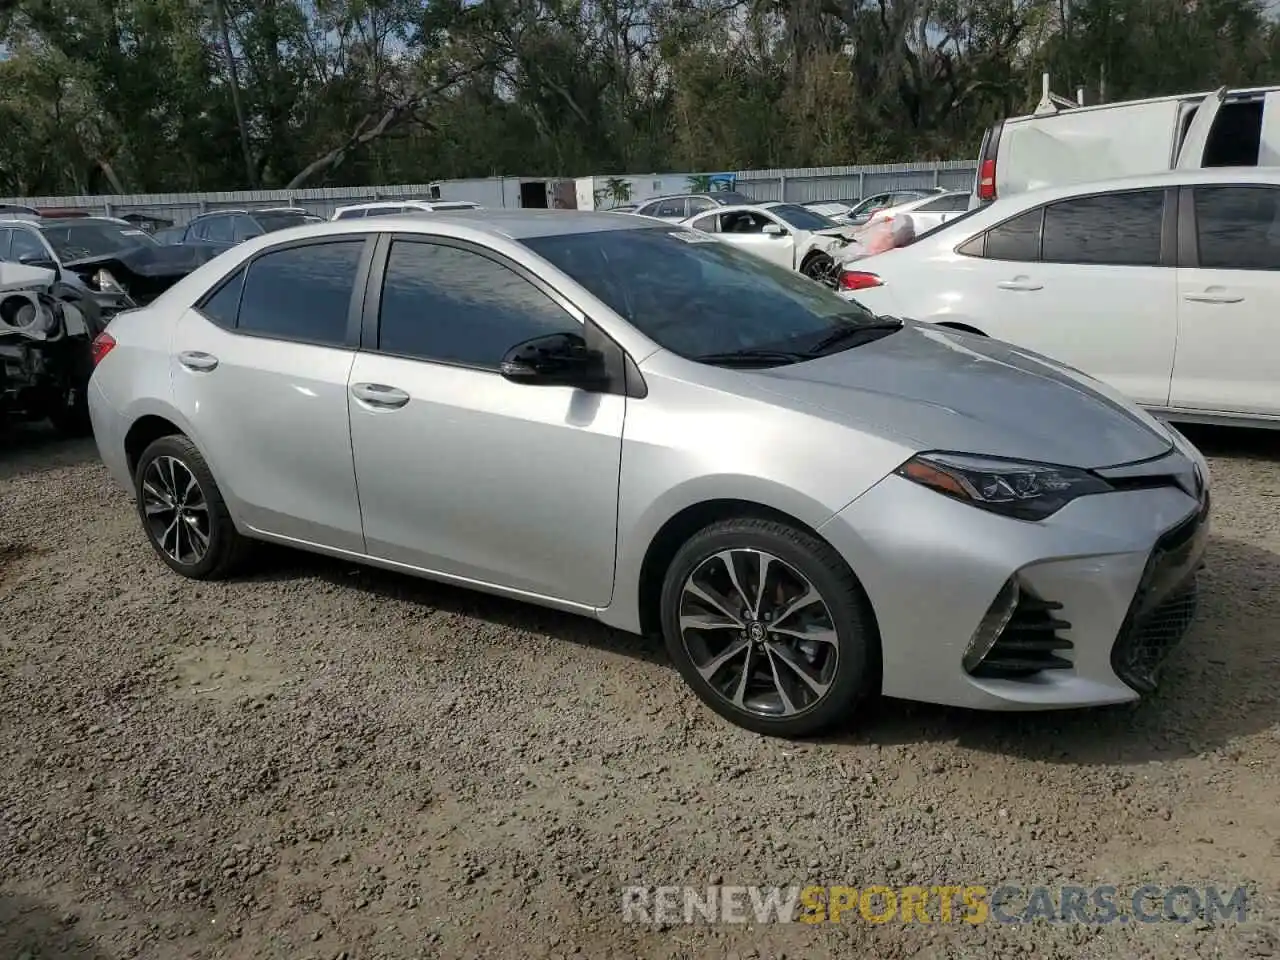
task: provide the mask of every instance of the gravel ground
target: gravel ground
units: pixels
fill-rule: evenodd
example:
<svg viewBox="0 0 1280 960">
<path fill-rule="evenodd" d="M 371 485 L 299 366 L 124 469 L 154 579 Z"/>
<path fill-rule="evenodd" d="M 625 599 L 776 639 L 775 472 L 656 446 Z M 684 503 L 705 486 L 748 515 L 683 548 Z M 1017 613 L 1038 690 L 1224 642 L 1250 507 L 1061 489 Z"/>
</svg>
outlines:
<svg viewBox="0 0 1280 960">
<path fill-rule="evenodd" d="M 1280 435 L 1195 432 L 1214 464 L 1216 517 L 1202 612 L 1153 699 L 1136 707 L 1036 716 L 989 715 L 888 702 L 843 735 L 803 745 L 772 741 L 729 727 L 696 703 L 653 642 L 613 633 L 585 620 L 305 555 L 264 550 L 254 572 L 231 583 L 197 585 L 169 574 L 146 545 L 129 502 L 100 467 L 92 446 L 28 431 L 0 439 L 0 819 L 0 957 L 589 957 L 1280 957 L 1280 513 Z M 981 924 L 624 924 L 620 891 L 629 884 L 1112 884 L 1130 890 L 1145 882 L 1249 886 L 1249 922 L 1093 926 Z"/>
</svg>

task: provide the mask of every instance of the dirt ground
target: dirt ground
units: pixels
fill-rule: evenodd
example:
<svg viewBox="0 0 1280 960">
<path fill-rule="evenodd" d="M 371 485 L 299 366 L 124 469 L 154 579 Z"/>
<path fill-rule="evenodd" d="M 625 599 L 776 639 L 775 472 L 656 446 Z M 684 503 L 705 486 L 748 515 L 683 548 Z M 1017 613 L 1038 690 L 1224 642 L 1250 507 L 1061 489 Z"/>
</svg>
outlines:
<svg viewBox="0 0 1280 960">
<path fill-rule="evenodd" d="M 1038 716 L 989 715 L 889 702 L 839 736 L 803 745 L 768 740 L 725 725 L 687 693 L 657 645 L 572 617 L 306 555 L 265 550 L 252 573 L 228 583 L 199 585 L 173 576 L 149 550 L 128 500 L 99 465 L 93 446 L 29 430 L 0 438 L 0 959 L 545 957 L 622 958 L 1280 957 L 1280 435 L 1195 431 L 1215 468 L 1215 528 L 1200 615 L 1153 699 L 1135 707 Z M 1248 887 L 1249 919 L 1112 925 L 915 923 L 624 924 L 621 891 L 631 885 L 779 884 L 1007 884 Z"/>
</svg>

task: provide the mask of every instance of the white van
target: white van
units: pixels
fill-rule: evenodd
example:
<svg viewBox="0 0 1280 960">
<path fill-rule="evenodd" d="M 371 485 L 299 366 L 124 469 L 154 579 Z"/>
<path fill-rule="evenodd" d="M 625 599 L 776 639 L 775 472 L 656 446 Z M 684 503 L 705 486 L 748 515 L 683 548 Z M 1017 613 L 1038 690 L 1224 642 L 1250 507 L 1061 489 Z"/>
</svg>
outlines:
<svg viewBox="0 0 1280 960">
<path fill-rule="evenodd" d="M 1280 86 L 1214 91 L 1083 107 L 1049 93 L 1046 76 L 1044 97 L 1032 115 L 1007 119 L 989 129 L 982 142 L 972 207 L 1028 190 L 1169 170 L 1208 167 L 1280 167 Z"/>
</svg>

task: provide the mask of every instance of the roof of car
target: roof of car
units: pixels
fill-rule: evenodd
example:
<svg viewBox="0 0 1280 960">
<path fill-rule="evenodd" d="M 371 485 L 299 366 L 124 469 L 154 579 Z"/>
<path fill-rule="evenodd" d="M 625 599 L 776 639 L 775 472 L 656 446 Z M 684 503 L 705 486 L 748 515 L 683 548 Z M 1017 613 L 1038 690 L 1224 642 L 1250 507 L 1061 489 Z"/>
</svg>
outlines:
<svg viewBox="0 0 1280 960">
<path fill-rule="evenodd" d="M 651 229 L 662 226 L 662 222 L 651 218 L 608 212 L 538 209 L 495 210 L 489 209 L 461 209 L 434 212 L 414 211 L 383 216 L 323 221 L 276 232 L 270 236 L 280 240 L 361 232 L 376 229 L 391 231 L 434 233 L 441 227 L 458 226 L 469 230 L 517 241 L 537 237 L 626 230 Z"/>
<path fill-rule="evenodd" d="M 1215 183 L 1280 185 L 1280 167 L 1210 167 L 1206 168 L 1175 170 L 1129 175 L 1123 177 L 1040 188 L 1008 195 L 1004 198 L 997 198 L 996 204 L 1005 199 L 1023 201 L 1030 205 L 1070 197 L 1148 187 L 1155 188 L 1203 183 Z"/>
<path fill-rule="evenodd" d="M 59 217 L 21 217 L 7 216 L 0 212 L 0 222 L 9 225 L 22 224 L 39 227 L 65 226 L 86 223 L 108 223 L 117 226 L 124 226 L 133 227 L 134 225 L 115 218 L 91 216 Z"/>
</svg>

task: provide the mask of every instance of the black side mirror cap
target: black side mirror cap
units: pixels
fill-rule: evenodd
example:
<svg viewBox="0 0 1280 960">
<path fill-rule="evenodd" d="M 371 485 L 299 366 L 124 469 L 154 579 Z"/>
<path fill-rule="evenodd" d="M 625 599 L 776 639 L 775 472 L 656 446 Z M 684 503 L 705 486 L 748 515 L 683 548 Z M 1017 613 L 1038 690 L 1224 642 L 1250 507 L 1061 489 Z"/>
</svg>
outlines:
<svg viewBox="0 0 1280 960">
<path fill-rule="evenodd" d="M 534 385 L 557 385 L 593 389 L 607 381 L 603 358 L 598 352 L 589 350 L 583 336 L 570 333 L 555 333 L 531 339 L 514 346 L 503 356 L 499 369 L 502 376 L 509 381 Z"/>
</svg>

